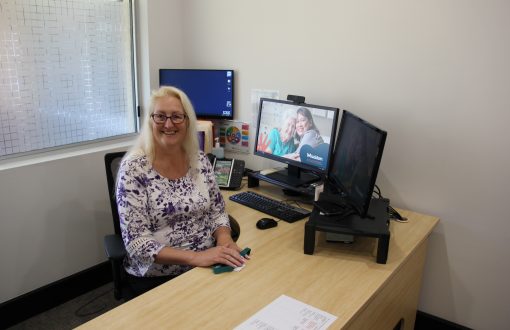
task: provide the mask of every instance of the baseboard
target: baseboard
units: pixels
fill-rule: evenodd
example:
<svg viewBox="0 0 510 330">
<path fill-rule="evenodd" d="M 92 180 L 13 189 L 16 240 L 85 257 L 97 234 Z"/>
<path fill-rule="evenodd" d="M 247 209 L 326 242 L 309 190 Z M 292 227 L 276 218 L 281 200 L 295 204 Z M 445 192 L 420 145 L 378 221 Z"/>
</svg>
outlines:
<svg viewBox="0 0 510 330">
<path fill-rule="evenodd" d="M 112 276 L 111 267 L 109 262 L 104 262 L 97 265 L 27 293 L 0 304 L 0 329 L 4 329 L 54 307 L 112 281 Z"/>
<path fill-rule="evenodd" d="M 416 316 L 416 318 L 414 330 L 427 330 L 431 329 L 438 330 L 469 330 L 471 329 L 463 326 L 446 320 L 432 315 L 418 310 Z"/>
</svg>

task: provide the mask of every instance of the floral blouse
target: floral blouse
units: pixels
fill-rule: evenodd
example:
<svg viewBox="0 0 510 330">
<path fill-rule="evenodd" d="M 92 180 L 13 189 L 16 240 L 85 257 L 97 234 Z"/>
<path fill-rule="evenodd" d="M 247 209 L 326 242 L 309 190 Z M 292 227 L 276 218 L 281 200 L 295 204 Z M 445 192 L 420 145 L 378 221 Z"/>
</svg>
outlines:
<svg viewBox="0 0 510 330">
<path fill-rule="evenodd" d="M 197 169 L 189 169 L 184 177 L 172 180 L 162 176 L 153 168 L 151 163 L 146 156 L 137 156 L 122 160 L 117 178 L 116 196 L 123 240 L 128 254 L 124 260 L 124 267 L 128 273 L 139 277 L 146 276 L 179 275 L 193 267 L 186 265 L 164 265 L 154 263 L 155 257 L 163 247 L 167 246 L 178 249 L 198 251 L 202 251 L 215 245 L 213 234 L 218 227 L 223 226 L 229 227 L 229 220 L 225 210 L 225 204 L 215 179 L 212 167 L 204 153 L 200 151 Z"/>
</svg>

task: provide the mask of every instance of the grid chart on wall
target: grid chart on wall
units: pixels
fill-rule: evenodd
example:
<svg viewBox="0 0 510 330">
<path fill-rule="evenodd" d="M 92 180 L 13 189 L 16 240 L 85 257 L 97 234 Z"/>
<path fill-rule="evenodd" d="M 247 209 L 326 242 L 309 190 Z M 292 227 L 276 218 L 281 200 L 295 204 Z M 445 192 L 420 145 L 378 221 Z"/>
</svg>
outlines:
<svg viewBox="0 0 510 330">
<path fill-rule="evenodd" d="M 136 131 L 134 104 L 130 1 L 93 0 L 0 0 L 0 157 L 8 155 L 132 133 Z"/>
</svg>

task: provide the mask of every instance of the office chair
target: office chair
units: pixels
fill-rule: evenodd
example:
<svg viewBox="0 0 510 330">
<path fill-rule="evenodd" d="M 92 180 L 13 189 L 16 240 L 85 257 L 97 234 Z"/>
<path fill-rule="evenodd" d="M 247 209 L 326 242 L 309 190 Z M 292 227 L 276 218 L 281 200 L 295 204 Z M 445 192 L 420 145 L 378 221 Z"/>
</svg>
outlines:
<svg viewBox="0 0 510 330">
<path fill-rule="evenodd" d="M 115 299 L 119 300 L 123 298 L 127 300 L 135 296 L 127 282 L 127 274 L 124 269 L 123 264 L 123 259 L 127 253 L 121 236 L 120 223 L 115 195 L 115 186 L 116 178 L 120 163 L 126 152 L 105 153 L 104 158 L 108 190 L 114 228 L 114 234 L 104 236 L 104 245 L 106 254 L 110 262 L 112 269 L 112 274 L 114 286 L 114 295 Z M 236 242 L 240 235 L 240 227 L 238 223 L 233 217 L 229 215 L 229 219 L 231 228 L 231 236 Z"/>
</svg>

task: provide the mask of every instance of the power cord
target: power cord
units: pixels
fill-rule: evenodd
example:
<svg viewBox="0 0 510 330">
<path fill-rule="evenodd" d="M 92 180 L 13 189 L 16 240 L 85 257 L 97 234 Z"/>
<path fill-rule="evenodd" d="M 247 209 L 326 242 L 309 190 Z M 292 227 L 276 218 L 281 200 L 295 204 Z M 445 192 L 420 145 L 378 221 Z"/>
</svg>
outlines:
<svg viewBox="0 0 510 330">
<path fill-rule="evenodd" d="M 400 213 L 396 210 L 390 205 L 388 205 L 388 213 L 391 219 L 397 222 L 405 223 L 408 222 L 408 218 L 401 216 Z"/>
<path fill-rule="evenodd" d="M 82 310 L 86 308 L 89 305 L 93 303 L 98 299 L 113 291 L 113 287 L 107 291 L 100 294 L 90 300 L 78 308 L 75 312 L 75 316 L 80 317 L 85 317 L 102 312 L 106 309 L 106 304 L 103 303 L 103 304 L 94 310 L 87 312 L 83 312 Z"/>
<path fill-rule="evenodd" d="M 404 217 L 395 209 L 390 205 L 388 205 L 388 214 L 390 218 L 391 219 L 397 222 L 405 223 L 408 222 L 408 218 Z M 383 197 L 380 188 L 376 185 L 374 185 L 374 189 L 373 193 L 377 198 L 382 199 Z"/>
<path fill-rule="evenodd" d="M 373 195 L 374 193 L 378 199 L 379 199 L 383 198 L 381 192 L 380 188 L 375 184 L 374 187 Z"/>
</svg>

